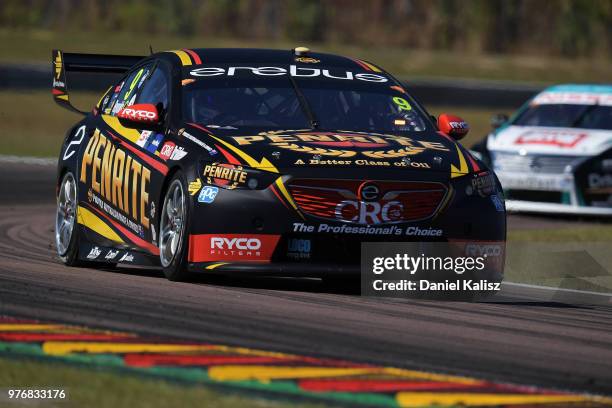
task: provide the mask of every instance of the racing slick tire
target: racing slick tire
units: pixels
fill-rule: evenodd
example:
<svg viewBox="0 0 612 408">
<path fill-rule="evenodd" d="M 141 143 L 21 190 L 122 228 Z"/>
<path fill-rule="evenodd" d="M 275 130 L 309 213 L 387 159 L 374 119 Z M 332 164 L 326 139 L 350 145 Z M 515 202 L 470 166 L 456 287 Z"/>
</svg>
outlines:
<svg viewBox="0 0 612 408">
<path fill-rule="evenodd" d="M 78 258 L 78 243 L 77 210 L 77 199 L 78 195 L 77 190 L 77 184 L 72 172 L 68 171 L 64 175 L 60 184 L 57 195 L 57 202 L 55 228 L 55 240 L 57 252 L 60 259 L 66 266 L 80 266 L 84 264 Z"/>
<path fill-rule="evenodd" d="M 78 185 L 72 172 L 67 171 L 63 177 L 58 190 L 55 229 L 55 242 L 58 256 L 63 263 L 70 267 L 79 267 L 102 268 L 111 269 L 115 267 L 117 263 L 86 261 L 79 259 L 80 230 L 77 224 L 78 192 Z"/>
<path fill-rule="evenodd" d="M 169 281 L 182 281 L 186 280 L 188 276 L 187 267 L 188 246 L 187 231 L 190 219 L 191 209 L 191 201 L 186 193 L 188 190 L 185 178 L 181 172 L 177 172 L 171 179 L 166 190 L 162 200 L 163 204 L 159 220 L 159 240 L 158 244 L 160 252 L 160 260 L 164 274 Z"/>
</svg>

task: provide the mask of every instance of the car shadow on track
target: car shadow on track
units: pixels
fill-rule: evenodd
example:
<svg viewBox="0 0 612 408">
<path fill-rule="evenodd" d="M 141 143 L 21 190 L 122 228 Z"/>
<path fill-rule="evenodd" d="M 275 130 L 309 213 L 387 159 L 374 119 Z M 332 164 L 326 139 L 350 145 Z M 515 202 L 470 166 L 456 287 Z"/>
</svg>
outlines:
<svg viewBox="0 0 612 408">
<path fill-rule="evenodd" d="M 327 282 L 317 278 L 278 277 L 264 276 L 250 276 L 242 274 L 223 275 L 219 274 L 207 274 L 191 273 L 186 282 L 196 284 L 234 288 L 256 289 L 286 291 L 337 294 L 359 296 L 361 292 L 359 277 L 347 278 L 339 281 Z M 160 268 L 143 268 L 119 266 L 114 268 L 99 268 L 108 272 L 155 278 L 166 279 Z"/>
<path fill-rule="evenodd" d="M 229 287 L 236 287 L 252 289 L 258 289 L 301 292 L 325 293 L 351 295 L 358 296 L 361 294 L 359 278 L 353 279 L 347 279 L 339 282 L 335 281 L 332 283 L 319 279 L 313 278 L 277 277 L 234 275 L 214 275 L 192 274 L 190 282 L 201 284 Z"/>
</svg>

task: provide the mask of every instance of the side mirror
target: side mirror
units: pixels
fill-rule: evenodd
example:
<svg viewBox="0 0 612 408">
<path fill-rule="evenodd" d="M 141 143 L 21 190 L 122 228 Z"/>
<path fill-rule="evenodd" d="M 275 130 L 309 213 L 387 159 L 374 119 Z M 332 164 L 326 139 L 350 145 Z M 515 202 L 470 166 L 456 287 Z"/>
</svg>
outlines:
<svg viewBox="0 0 612 408">
<path fill-rule="evenodd" d="M 507 122 L 509 119 L 508 115 L 502 113 L 498 113 L 498 114 L 493 115 L 490 120 L 490 124 L 493 129 L 497 129 Z"/>
<path fill-rule="evenodd" d="M 451 137 L 456 140 L 460 140 L 468 133 L 469 129 L 469 125 L 461 118 L 457 116 L 448 114 L 441 114 L 438 118 L 437 122 L 439 130 L 443 133 Z"/>
<path fill-rule="evenodd" d="M 136 104 L 125 107 L 116 114 L 122 124 L 127 127 L 144 129 L 155 127 L 159 125 L 159 113 L 156 106 L 152 104 Z"/>
</svg>

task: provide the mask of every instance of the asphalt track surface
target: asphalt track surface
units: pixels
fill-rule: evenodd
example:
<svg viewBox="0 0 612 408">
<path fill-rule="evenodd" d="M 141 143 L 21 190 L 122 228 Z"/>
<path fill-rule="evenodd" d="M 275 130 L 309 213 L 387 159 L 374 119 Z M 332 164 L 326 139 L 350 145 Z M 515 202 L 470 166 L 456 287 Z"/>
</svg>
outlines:
<svg viewBox="0 0 612 408">
<path fill-rule="evenodd" d="M 0 163 L 0 314 L 98 327 L 270 350 L 480 377 L 486 379 L 593 393 L 612 394 L 612 301 L 607 297 L 505 285 L 503 292 L 488 300 L 477 303 L 363 298 L 350 291 L 331 291 L 316 280 L 198 276 L 191 283 L 174 283 L 165 280 L 159 271 L 130 269 L 98 270 L 65 267 L 55 258 L 53 245 L 54 187 L 55 168 L 49 165 Z M 523 218 L 511 218 L 511 223 L 534 222 Z"/>
</svg>

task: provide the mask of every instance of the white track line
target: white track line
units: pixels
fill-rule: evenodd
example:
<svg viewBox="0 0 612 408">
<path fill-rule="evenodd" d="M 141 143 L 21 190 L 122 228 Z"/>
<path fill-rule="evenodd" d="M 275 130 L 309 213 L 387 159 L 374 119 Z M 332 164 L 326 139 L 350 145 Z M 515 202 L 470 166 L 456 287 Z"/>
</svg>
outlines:
<svg viewBox="0 0 612 408">
<path fill-rule="evenodd" d="M 612 293 L 605 293 L 601 292 L 587 291 L 572 289 L 561 288 L 546 286 L 527 284 L 511 282 L 503 282 L 502 285 L 514 286 L 535 289 L 564 292 L 571 293 L 583 294 L 600 296 L 607 297 L 612 297 Z"/>
<path fill-rule="evenodd" d="M 14 163 L 32 165 L 41 165 L 46 166 L 53 165 L 57 165 L 59 159 L 55 158 L 48 158 L 32 157 L 24 156 L 4 155 L 0 154 L 0 163 Z"/>
</svg>

